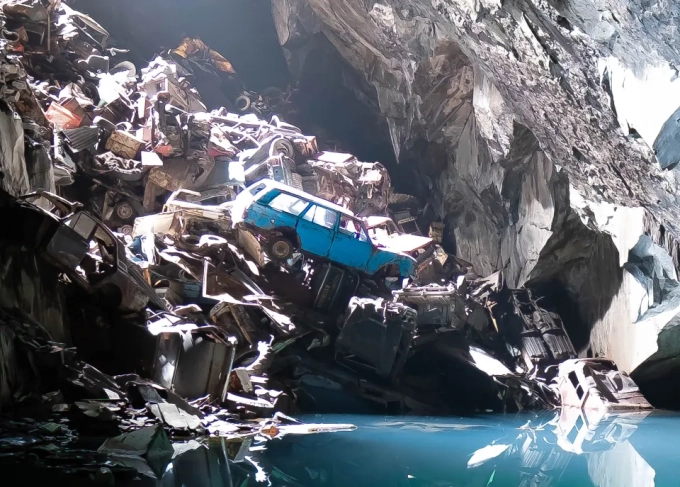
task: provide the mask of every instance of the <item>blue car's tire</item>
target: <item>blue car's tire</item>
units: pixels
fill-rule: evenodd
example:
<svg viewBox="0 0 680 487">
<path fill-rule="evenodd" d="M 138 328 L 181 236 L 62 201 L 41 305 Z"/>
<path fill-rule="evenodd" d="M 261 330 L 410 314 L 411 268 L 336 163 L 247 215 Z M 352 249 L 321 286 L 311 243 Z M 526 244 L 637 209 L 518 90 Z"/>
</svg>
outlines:
<svg viewBox="0 0 680 487">
<path fill-rule="evenodd" d="M 270 258 L 277 261 L 285 261 L 291 257 L 294 252 L 295 248 L 292 242 L 288 238 L 281 236 L 275 236 L 269 240 L 267 248 Z"/>
</svg>

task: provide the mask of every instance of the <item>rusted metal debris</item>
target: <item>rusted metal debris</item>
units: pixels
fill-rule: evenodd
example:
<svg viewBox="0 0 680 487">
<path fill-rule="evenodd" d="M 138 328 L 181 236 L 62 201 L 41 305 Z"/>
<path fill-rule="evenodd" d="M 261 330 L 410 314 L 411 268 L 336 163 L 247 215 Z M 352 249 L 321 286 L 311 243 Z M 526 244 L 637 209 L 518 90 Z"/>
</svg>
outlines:
<svg viewBox="0 0 680 487">
<path fill-rule="evenodd" d="M 604 359 L 574 359 L 560 363 L 556 380 L 562 405 L 587 411 L 591 414 L 604 414 L 608 412 L 622 412 L 638 410 L 653 409 L 646 400 L 633 380 L 624 372 L 619 371 L 612 361 Z"/>
<path fill-rule="evenodd" d="M 278 437 L 284 434 L 351 429 L 351 425 L 295 425 L 279 413 L 293 414 L 330 396 L 337 406 L 349 395 L 359 397 L 371 411 L 432 414 L 486 410 L 509 411 L 563 407 L 586 409 L 649 408 L 632 381 L 608 361 L 579 359 L 561 320 L 527 290 L 507 290 L 501 273 L 481 279 L 469 264 L 444 251 L 444 223 L 423 221 L 414 197 L 394 194 L 387 169 L 378 162 L 361 162 L 350 154 L 319 150 L 316 139 L 282 120 L 266 102 L 268 97 L 244 90 L 231 108 L 209 111 L 190 82 L 194 68 L 234 74 L 233 65 L 198 39 L 187 39 L 140 70 L 109 46 L 109 34 L 92 19 L 57 1 L 15 1 L 2 3 L 3 38 L 0 42 L 0 94 L 11 112 L 22 116 L 25 138 L 40 147 L 51 163 L 51 184 L 30 184 L 24 167 L 10 167 L 5 173 L 0 201 L 11 235 L 3 237 L 40 256 L 61 279 L 78 310 L 70 309 L 73 342 L 88 343 L 78 351 L 51 341 L 44 327 L 25 316 L 0 310 L 0 405 L 16 406 L 31 388 L 28 377 L 50 383 L 50 393 L 41 393 L 39 403 L 58 418 L 76 418 L 79 432 L 102 431 L 113 438 L 87 457 L 98 467 L 103 454 L 117 456 L 119 472 L 155 474 L 152 458 L 169 452 L 166 439 L 211 435 L 227 438 Z M 351 252 L 344 261 L 300 241 L 299 222 L 327 232 L 329 249 L 337 235 L 363 244 L 371 255 L 384 253 L 405 264 L 405 273 L 391 265 L 368 272 L 367 259 Z M 252 199 L 265 179 L 303 205 L 276 208 L 282 214 L 295 215 L 295 223 L 264 229 L 264 225 L 243 225 Z M 97 361 L 110 341 L 108 366 L 138 370 L 140 375 L 108 375 L 80 360 L 83 355 Z M 39 355 L 46 368 L 21 369 L 15 357 L 22 354 Z M 44 371 L 51 368 L 63 372 L 59 380 Z"/>
</svg>

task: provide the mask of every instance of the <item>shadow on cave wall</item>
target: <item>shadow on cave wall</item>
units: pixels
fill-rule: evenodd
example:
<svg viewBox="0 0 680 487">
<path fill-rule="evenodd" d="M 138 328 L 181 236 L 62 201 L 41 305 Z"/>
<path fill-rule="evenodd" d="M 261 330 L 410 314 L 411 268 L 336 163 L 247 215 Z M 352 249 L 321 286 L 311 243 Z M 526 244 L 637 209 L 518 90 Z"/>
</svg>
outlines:
<svg viewBox="0 0 680 487">
<path fill-rule="evenodd" d="M 559 313 L 575 348 L 583 356 L 590 356 L 590 337 L 593 328 L 598 321 L 604 318 L 609 310 L 623 283 L 623 270 L 619 264 L 619 252 L 610 235 L 588 228 L 570 207 L 568 194 L 564 194 L 556 214 L 556 220 L 553 225 L 554 233 L 546 244 L 526 286 L 534 290 L 536 294 L 544 297 L 545 305 Z"/>
<path fill-rule="evenodd" d="M 350 152 L 363 161 L 379 161 L 388 168 L 393 179 L 400 180 L 395 176 L 399 169 L 392 149 L 387 125 L 378 108 L 374 89 L 366 83 L 363 75 L 355 70 L 346 62 L 323 34 L 315 34 L 309 43 L 302 67 L 298 71 L 299 80 L 293 100 L 294 110 L 289 116 L 290 120 L 302 128 L 305 132 L 315 134 L 329 149 Z"/>
<path fill-rule="evenodd" d="M 674 386 L 680 373 L 680 361 L 677 357 L 672 365 L 665 363 L 666 368 L 665 372 L 656 376 L 650 376 L 650 371 L 647 369 L 653 369 L 654 364 L 644 364 L 640 367 L 631 373 L 631 376 L 638 385 L 642 393 L 649 402 L 656 408 L 666 409 L 680 411 L 680 389 Z"/>
</svg>

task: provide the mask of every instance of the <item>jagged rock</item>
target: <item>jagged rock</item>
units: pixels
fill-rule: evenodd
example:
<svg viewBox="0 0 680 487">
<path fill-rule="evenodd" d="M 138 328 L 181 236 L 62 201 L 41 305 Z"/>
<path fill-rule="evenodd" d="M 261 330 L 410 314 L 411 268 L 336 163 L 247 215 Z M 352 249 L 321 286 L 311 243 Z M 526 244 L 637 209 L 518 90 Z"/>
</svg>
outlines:
<svg viewBox="0 0 680 487">
<path fill-rule="evenodd" d="M 616 12 L 598 9 L 597 0 L 561 4 L 561 13 L 544 2 L 483 2 L 465 3 L 442 0 L 435 2 L 394 0 L 367 4 L 358 0 L 274 0 L 274 19 L 289 62 L 310 47 L 300 45 L 314 40 L 309 34 L 320 30 L 355 69 L 364 74 L 374 92 L 364 94 L 375 100 L 389 127 L 395 154 L 400 158 L 420 139 L 445 146 L 447 160 L 439 174 L 421 174 L 433 191 L 439 213 L 447 216 L 461 257 L 474 261 L 480 273 L 506 265 L 500 245 L 508 228 L 515 223 L 514 234 L 520 234 L 523 226 L 508 219 L 508 201 L 501 192 L 507 178 L 517 175 L 507 157 L 512 151 L 512 140 L 521 145 L 524 141 L 513 136 L 512 121 L 524 126 L 548 159 L 539 170 L 535 163 L 528 169 L 545 182 L 550 181 L 556 163 L 566 169 L 572 184 L 587 198 L 650 208 L 670 229 L 676 229 L 667 212 L 680 210 L 671 189 L 676 187 L 675 176 L 661 171 L 648 148 L 625 138 L 609 102 L 610 95 L 601 84 L 598 60 L 617 59 L 622 69 L 644 68 L 643 61 L 660 62 L 677 54 L 663 45 L 673 37 L 670 27 L 651 36 L 653 42 L 642 45 L 648 30 L 673 14 L 659 10 L 649 25 L 639 26 L 634 14 L 625 11 L 626 2 L 618 2 Z M 547 239 L 549 211 L 534 224 L 540 235 L 520 238 L 520 242 L 535 241 L 514 267 L 528 267 Z M 636 122 L 638 132 L 649 132 L 645 139 L 650 146 L 673 109 L 647 130 L 642 121 Z M 634 93 L 628 88 L 616 97 L 622 106 Z M 606 74 L 618 83 L 621 73 L 610 66 Z M 661 50 L 653 56 L 640 50 Z M 527 270 L 519 271 L 519 277 L 527 277 Z M 633 54 L 627 47 L 635 43 Z"/>
<path fill-rule="evenodd" d="M 24 151 L 24 132 L 21 121 L 5 108 L 0 110 L 0 163 L 3 171 L 3 176 L 1 180 L 2 189 L 14 195 L 26 194 L 32 187 L 30 183 L 26 165 L 26 159 Z"/>
<path fill-rule="evenodd" d="M 662 308 L 641 282 L 658 281 L 658 273 L 637 275 L 628 256 L 643 234 L 668 253 L 677 270 L 680 251 L 680 172 L 671 169 L 680 158 L 674 143 L 680 94 L 676 65 L 680 56 L 677 38 L 680 4 L 669 0 L 479 0 L 464 2 L 457 0 L 272 0 L 273 21 L 292 77 L 300 91 L 315 92 L 312 104 L 325 115 L 314 120 L 314 132 L 340 138 L 339 127 L 353 125 L 341 135 L 361 138 L 359 144 L 388 144 L 395 161 L 381 160 L 389 169 L 397 191 L 412 193 L 446 225 L 445 246 L 484 275 L 503 268 L 510 287 L 526 285 L 540 288 L 574 318 L 565 320 L 577 348 L 614 358 L 623 370 L 632 371 L 660 352 L 665 360 L 680 355 L 680 348 L 670 334 L 674 329 L 672 312 L 656 313 L 653 327 L 643 327 L 639 310 L 643 300 Z M 176 22 L 158 17 L 153 30 L 136 27 L 158 11 L 158 1 L 147 4 L 128 0 L 98 17 L 123 26 L 117 37 L 150 51 L 182 33 Z M 237 68 L 248 65 L 257 49 L 250 32 L 236 52 L 225 51 Z M 184 18 L 207 37 L 228 38 L 244 31 Z M 26 184 L 29 174 L 7 174 L 3 184 Z M 165 3 L 176 12 L 200 7 L 178 1 Z M 100 2 L 78 0 L 82 7 L 105 8 Z M 240 26 L 254 21 L 249 16 L 235 17 Z M 264 29 L 250 29 L 263 39 L 272 34 Z M 332 113 L 344 104 L 351 114 Z M 6 158 L 13 146 L 1 144 Z M 278 60 L 267 60 L 268 68 L 277 64 Z"/>
<path fill-rule="evenodd" d="M 385 119 L 395 155 L 402 165 L 412 166 L 410 188 L 448 224 L 446 239 L 460 257 L 472 262 L 480 275 L 504 268 L 510 286 L 534 285 L 577 305 L 571 332 L 579 346 L 614 358 L 622 369 L 630 372 L 650 357 L 660 331 L 675 329 L 666 313 L 656 312 L 654 332 L 643 326 L 638 315 L 640 299 L 651 296 L 629 270 L 628 255 L 644 233 L 666 250 L 677 268 L 680 206 L 678 171 L 663 171 L 678 162 L 676 110 L 680 104 L 676 67 L 680 54 L 676 41 L 679 5 L 669 1 L 614 0 L 528 1 L 384 0 L 378 3 L 359 0 L 273 0 L 273 18 L 293 77 L 304 77 L 305 56 L 322 37 L 329 40 L 342 58 L 364 78 L 358 83 L 344 78 L 361 100 Z M 680 343 L 670 339 L 658 345 L 664 356 L 680 355 Z M 641 346 L 641 332 L 651 345 Z"/>
<path fill-rule="evenodd" d="M 643 236 L 631 250 L 628 262 L 624 265 L 622 285 L 612 310 L 617 309 L 617 317 L 608 319 L 608 326 L 603 323 L 596 325 L 592 338 L 596 353 L 611 356 L 626 370 L 636 371 L 637 377 L 643 381 L 677 371 L 677 364 L 680 353 L 677 326 L 680 322 L 680 287 L 675 266 L 671 257 L 663 248 L 653 243 L 649 236 Z"/>
</svg>

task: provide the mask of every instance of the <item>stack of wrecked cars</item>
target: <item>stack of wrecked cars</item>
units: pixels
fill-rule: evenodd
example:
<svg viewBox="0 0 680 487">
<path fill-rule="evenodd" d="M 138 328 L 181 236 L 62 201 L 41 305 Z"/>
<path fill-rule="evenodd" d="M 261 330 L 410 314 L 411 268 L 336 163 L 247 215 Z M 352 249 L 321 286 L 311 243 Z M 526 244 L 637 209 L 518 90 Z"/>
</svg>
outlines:
<svg viewBox="0 0 680 487">
<path fill-rule="evenodd" d="M 5 238 L 16 239 L 46 261 L 53 264 L 71 280 L 76 282 L 88 292 L 96 294 L 112 307 L 128 311 L 143 311 L 150 302 L 160 307 L 166 307 L 144 278 L 139 268 L 128 260 L 126 246 L 102 222 L 83 209 L 83 204 L 70 202 L 54 194 L 44 191 L 39 191 L 9 202 L 10 207 L 5 212 L 5 224 L 14 230 Z M 52 206 L 51 212 L 29 202 L 42 199 Z"/>
<path fill-rule="evenodd" d="M 6 162 L 0 200 L 7 230 L 0 238 L 6 262 L 7 285 L 31 279 L 56 295 L 54 311 L 36 314 L 34 303 L 44 299 L 37 284 L 13 303 L 6 295 L 0 311 L 0 406 L 15 418 L 2 434 L 20 426 L 46 445 L 51 441 L 15 419 L 27 417 L 30 403 L 60 436 L 63 445 L 69 446 L 77 434 L 112 437 L 98 451 L 86 454 L 91 464 L 120 473 L 154 475 L 150 444 L 167 452 L 168 439 L 212 437 L 234 440 L 278 437 L 286 431 L 307 432 L 351 429 L 351 425 L 295 426 L 287 415 L 315 411 L 435 414 L 571 407 L 581 410 L 650 409 L 632 380 L 607 360 L 579 359 L 559 315 L 542 307 L 528 289 L 508 290 L 501 272 L 481 279 L 469 264 L 442 248 L 443 223 L 425 221 L 410 200 L 393 192 L 389 173 L 380 162 L 362 162 L 350 154 L 322 150 L 324 143 L 283 120 L 261 95 L 242 89 L 231 107 L 209 111 L 191 81 L 198 71 L 235 74 L 229 62 L 197 39 L 187 38 L 178 48 L 161 54 L 139 72 L 100 25 L 62 2 L 2 2 L 3 38 L 0 42 L 5 104 L 17 115 L 15 127 L 30 150 L 31 175 L 23 158 Z M 66 325 L 59 342 L 47 331 L 60 317 Z M 39 272 L 30 278 L 22 265 L 34 257 Z"/>
</svg>

